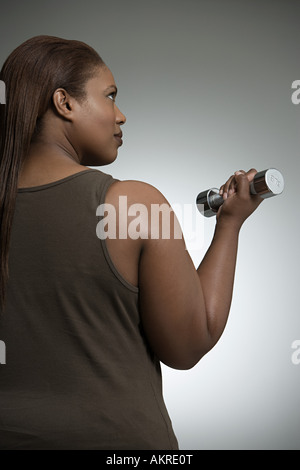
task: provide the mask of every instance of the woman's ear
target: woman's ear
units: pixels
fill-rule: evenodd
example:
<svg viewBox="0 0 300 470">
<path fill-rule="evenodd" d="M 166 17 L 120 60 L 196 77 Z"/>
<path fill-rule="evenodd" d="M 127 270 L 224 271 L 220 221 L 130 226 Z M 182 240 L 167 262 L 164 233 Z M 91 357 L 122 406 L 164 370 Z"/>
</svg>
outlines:
<svg viewBox="0 0 300 470">
<path fill-rule="evenodd" d="M 71 97 L 66 91 L 65 89 L 61 88 L 58 89 L 54 91 L 52 98 L 54 106 L 59 115 L 63 117 L 68 120 L 71 120 L 73 110 L 74 106 L 74 101 Z"/>
</svg>

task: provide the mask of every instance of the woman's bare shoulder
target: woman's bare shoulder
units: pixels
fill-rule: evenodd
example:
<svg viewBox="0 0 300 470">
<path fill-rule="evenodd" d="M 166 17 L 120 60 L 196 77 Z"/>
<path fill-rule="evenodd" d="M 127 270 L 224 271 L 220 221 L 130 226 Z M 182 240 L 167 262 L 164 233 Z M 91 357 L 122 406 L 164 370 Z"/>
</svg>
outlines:
<svg viewBox="0 0 300 470">
<path fill-rule="evenodd" d="M 159 189 L 150 184 L 146 182 L 135 180 L 117 180 L 110 186 L 107 195 L 106 202 L 114 203 L 121 196 L 126 196 L 130 204 L 139 203 L 147 205 L 148 204 L 155 204 L 169 203 Z"/>
</svg>

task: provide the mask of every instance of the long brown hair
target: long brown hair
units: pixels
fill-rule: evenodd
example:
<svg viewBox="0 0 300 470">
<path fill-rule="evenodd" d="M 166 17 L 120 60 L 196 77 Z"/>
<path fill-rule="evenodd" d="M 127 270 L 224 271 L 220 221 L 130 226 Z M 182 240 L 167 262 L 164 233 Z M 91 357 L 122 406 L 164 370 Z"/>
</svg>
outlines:
<svg viewBox="0 0 300 470">
<path fill-rule="evenodd" d="M 43 116 L 49 107 L 53 106 L 52 99 L 54 91 L 58 88 L 63 88 L 72 96 L 79 100 L 85 99 L 85 82 L 93 76 L 98 67 L 105 66 L 104 62 L 96 51 L 85 43 L 78 41 L 43 35 L 34 37 L 26 41 L 16 48 L 7 58 L 0 72 L 0 80 L 4 81 L 6 92 L 6 105 L 0 105 L 0 277 L 0 310 L 4 310 L 9 272 L 8 262 L 10 239 L 20 171 L 29 151 L 31 141 L 37 136 L 41 128 Z"/>
</svg>

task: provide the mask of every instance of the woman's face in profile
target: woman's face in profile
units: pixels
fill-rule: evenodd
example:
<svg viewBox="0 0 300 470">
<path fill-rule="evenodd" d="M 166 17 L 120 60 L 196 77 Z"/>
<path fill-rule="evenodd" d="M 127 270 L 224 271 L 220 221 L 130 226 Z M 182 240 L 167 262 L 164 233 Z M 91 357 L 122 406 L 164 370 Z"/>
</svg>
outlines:
<svg viewBox="0 0 300 470">
<path fill-rule="evenodd" d="M 122 143 L 121 125 L 125 123 L 126 119 L 116 105 L 115 101 L 117 90 L 113 75 L 109 69 L 105 66 L 100 68 L 96 75 L 86 82 L 86 99 L 80 106 L 73 122 L 74 126 L 74 133 L 77 145 L 79 146 L 82 157 L 81 165 L 99 166 L 111 163 L 116 159 L 119 147 Z"/>
</svg>

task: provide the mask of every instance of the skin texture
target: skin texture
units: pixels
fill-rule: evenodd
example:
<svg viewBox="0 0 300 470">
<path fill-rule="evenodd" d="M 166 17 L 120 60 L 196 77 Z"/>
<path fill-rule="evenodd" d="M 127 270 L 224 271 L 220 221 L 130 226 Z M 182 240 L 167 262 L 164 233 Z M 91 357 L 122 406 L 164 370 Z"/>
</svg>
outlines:
<svg viewBox="0 0 300 470">
<path fill-rule="evenodd" d="M 112 184 L 107 193 L 106 202 L 116 207 L 117 219 L 130 224 L 134 217 L 124 213 L 119 214 L 119 196 L 127 196 L 127 206 L 138 203 L 147 206 L 148 215 L 141 215 L 141 238 L 107 239 L 106 243 L 112 259 L 116 267 L 127 281 L 139 288 L 139 301 L 142 324 L 152 349 L 160 360 L 171 367 L 179 369 L 190 369 L 217 343 L 225 327 L 231 303 L 238 245 L 239 232 L 244 222 L 262 202 L 261 197 L 250 195 L 250 183 L 256 173 L 255 168 L 246 172 L 242 170 L 229 177 L 220 190 L 225 200 L 216 217 L 216 226 L 211 245 L 197 270 L 185 248 L 184 239 L 173 238 L 169 239 L 151 237 L 151 229 L 161 229 L 160 222 L 151 220 L 151 204 L 169 204 L 163 195 L 151 185 L 137 181 L 122 181 Z M 86 169 L 84 165 L 99 166 L 113 162 L 116 158 L 120 142 L 116 137 L 126 119 L 115 103 L 116 84 L 109 68 L 103 67 L 86 83 L 87 99 L 80 104 L 63 89 L 56 90 L 53 96 L 55 111 L 49 110 L 44 117 L 42 133 L 32 145 L 20 176 L 19 187 L 36 186 L 49 183 Z M 171 211 L 171 233 L 173 225 L 179 226 L 175 213 Z"/>
</svg>

